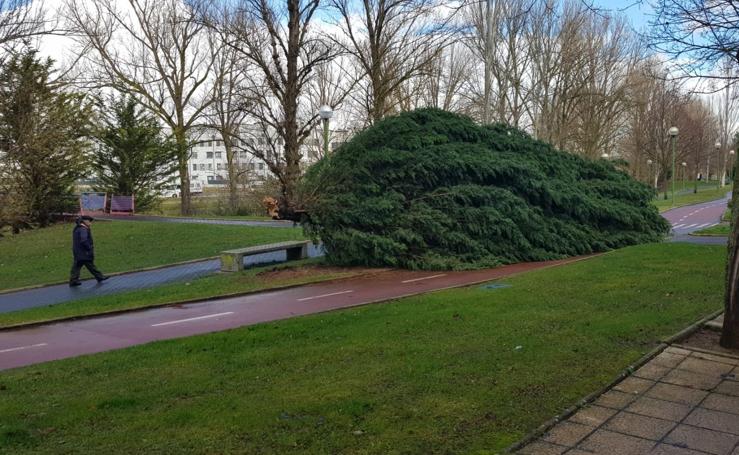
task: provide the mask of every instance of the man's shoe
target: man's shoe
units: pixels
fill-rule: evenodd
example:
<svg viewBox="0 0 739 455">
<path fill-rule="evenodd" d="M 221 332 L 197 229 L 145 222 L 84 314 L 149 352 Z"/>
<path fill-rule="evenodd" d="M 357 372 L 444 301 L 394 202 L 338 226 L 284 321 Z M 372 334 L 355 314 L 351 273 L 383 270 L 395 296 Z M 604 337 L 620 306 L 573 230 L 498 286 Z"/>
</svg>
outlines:
<svg viewBox="0 0 739 455">
<path fill-rule="evenodd" d="M 80 281 L 73 281 L 69 283 L 69 286 L 72 287 L 80 286 L 83 283 Z"/>
<path fill-rule="evenodd" d="M 98 283 L 108 280 L 111 277 L 107 276 L 102 276 L 102 277 L 97 279 Z"/>
</svg>

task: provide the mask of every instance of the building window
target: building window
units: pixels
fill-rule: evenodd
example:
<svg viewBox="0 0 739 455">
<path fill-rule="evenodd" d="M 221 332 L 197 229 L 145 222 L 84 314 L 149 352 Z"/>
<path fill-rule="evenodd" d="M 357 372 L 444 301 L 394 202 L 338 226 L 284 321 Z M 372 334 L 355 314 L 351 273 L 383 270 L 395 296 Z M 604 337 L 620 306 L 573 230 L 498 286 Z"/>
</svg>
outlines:
<svg viewBox="0 0 739 455">
<path fill-rule="evenodd" d="M 247 157 L 247 153 L 243 151 L 239 152 L 239 157 L 242 159 L 246 159 Z"/>
<path fill-rule="evenodd" d="M 331 145 L 331 150 L 334 150 L 340 147 L 341 143 L 342 142 L 332 142 Z"/>
<path fill-rule="evenodd" d="M 191 159 L 197 159 L 198 157 L 198 156 L 197 152 L 192 152 L 191 155 Z"/>
<path fill-rule="evenodd" d="M 207 141 L 206 143 L 206 147 L 211 147 L 212 145 L 212 141 Z"/>
<path fill-rule="evenodd" d="M 237 138 L 233 138 L 232 143 L 235 146 L 239 146 L 239 139 Z"/>
<path fill-rule="evenodd" d="M 213 152 L 207 152 L 206 154 L 206 158 L 208 159 L 212 159 L 213 157 Z"/>
<path fill-rule="evenodd" d="M 208 163 L 207 165 L 207 169 L 209 170 L 213 170 L 213 168 L 212 163 Z"/>
<path fill-rule="evenodd" d="M 264 170 L 264 163 L 259 163 L 259 170 Z"/>
<path fill-rule="evenodd" d="M 223 163 L 217 163 L 216 168 L 216 170 L 221 170 L 223 169 L 222 164 Z"/>
<path fill-rule="evenodd" d="M 222 157 L 222 152 L 215 152 L 215 158 L 217 159 L 221 159 Z"/>
<path fill-rule="evenodd" d="M 223 145 L 223 141 L 221 140 L 217 140 L 216 142 L 216 146 L 219 147 Z"/>
<path fill-rule="evenodd" d="M 192 169 L 193 171 L 197 171 L 197 164 L 193 163 L 192 165 Z"/>
<path fill-rule="evenodd" d="M 200 166 L 200 170 L 203 171 L 205 170 L 205 164 L 201 163 Z"/>
</svg>

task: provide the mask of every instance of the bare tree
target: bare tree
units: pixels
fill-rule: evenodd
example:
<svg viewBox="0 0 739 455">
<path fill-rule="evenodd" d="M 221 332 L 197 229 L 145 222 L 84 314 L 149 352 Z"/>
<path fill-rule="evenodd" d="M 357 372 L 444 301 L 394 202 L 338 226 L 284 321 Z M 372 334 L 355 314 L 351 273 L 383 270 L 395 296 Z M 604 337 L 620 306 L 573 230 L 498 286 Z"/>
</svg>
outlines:
<svg viewBox="0 0 739 455">
<path fill-rule="evenodd" d="M 335 57 L 337 53 L 329 43 L 310 29 L 319 6 L 319 0 L 243 0 L 224 17 L 224 25 L 236 39 L 232 46 L 254 66 L 244 89 L 249 99 L 254 100 L 245 107 L 250 117 L 254 118 L 259 128 L 253 130 L 257 137 L 245 142 L 251 154 L 264 161 L 280 183 L 279 216 L 285 219 L 299 219 L 300 215 L 296 200 L 297 183 L 301 173 L 301 147 L 315 126 L 318 114 L 305 111 L 306 103 L 301 102 L 307 95 L 306 91 L 315 70 Z"/>
<path fill-rule="evenodd" d="M 27 45 L 32 38 L 57 32 L 58 27 L 57 20 L 47 17 L 44 0 L 31 1 L 27 0 L 0 0 L 0 48 L 11 51 L 19 45 Z"/>
<path fill-rule="evenodd" d="M 657 17 L 653 22 L 651 40 L 653 47 L 663 52 L 680 58 L 674 59 L 677 67 L 688 77 L 698 77 L 724 80 L 728 84 L 735 84 L 739 79 L 733 71 L 727 74 L 715 71 L 717 64 L 727 58 L 734 66 L 739 63 L 739 4 L 731 1 L 718 2 L 709 0 L 660 0 L 656 6 Z M 725 309 L 721 345 L 727 348 L 739 348 L 739 210 L 733 210 L 732 219 L 732 231 L 729 238 L 726 278 Z M 733 199 L 739 199 L 739 190 L 735 185 Z"/>
<path fill-rule="evenodd" d="M 367 124 L 375 123 L 396 110 L 407 96 L 401 90 L 408 81 L 421 75 L 430 62 L 437 56 L 450 36 L 446 27 L 448 18 L 439 18 L 436 10 L 441 6 L 429 0 L 330 0 L 330 4 L 340 17 L 338 24 L 343 34 L 334 40 L 355 60 L 364 75 L 364 79 L 357 87 L 353 100 L 364 108 Z"/>
<path fill-rule="evenodd" d="M 458 43 L 446 47 L 441 53 L 437 54 L 435 58 L 429 62 L 427 73 L 421 80 L 421 85 L 424 89 L 422 94 L 424 105 L 454 112 L 465 112 L 466 108 L 463 93 L 469 79 L 469 74 L 473 69 L 472 61 L 469 49 Z"/>
<path fill-rule="evenodd" d="M 212 68 L 219 54 L 209 42 L 209 35 L 205 32 L 196 3 L 177 0 L 127 0 L 124 5 L 115 0 L 67 0 L 66 15 L 75 32 L 74 36 L 80 46 L 81 62 L 86 65 L 87 83 L 91 85 L 106 86 L 135 97 L 170 128 L 178 149 L 178 156 L 182 215 L 191 213 L 190 194 L 188 131 L 195 127 L 212 101 L 208 94 Z"/>
<path fill-rule="evenodd" d="M 213 35 L 211 42 L 215 44 L 213 50 L 216 57 L 213 67 L 212 102 L 206 113 L 205 120 L 207 126 L 217 131 L 223 142 L 226 154 L 228 179 L 229 207 L 231 213 L 235 213 L 238 208 L 239 181 L 243 180 L 244 169 L 241 169 L 237 161 L 238 153 L 242 146 L 240 135 L 240 131 L 248 116 L 248 105 L 252 102 L 244 88 L 250 68 L 249 62 L 239 58 L 239 52 L 232 44 L 236 40 L 225 30 L 214 26 L 210 31 Z"/>
</svg>

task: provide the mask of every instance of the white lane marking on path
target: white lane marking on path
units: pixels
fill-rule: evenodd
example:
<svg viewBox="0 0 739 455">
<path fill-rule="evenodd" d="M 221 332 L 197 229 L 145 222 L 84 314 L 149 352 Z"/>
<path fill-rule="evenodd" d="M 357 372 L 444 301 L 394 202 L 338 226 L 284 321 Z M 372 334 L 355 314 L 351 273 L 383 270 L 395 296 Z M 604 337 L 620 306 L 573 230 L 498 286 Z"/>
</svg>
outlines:
<svg viewBox="0 0 739 455">
<path fill-rule="evenodd" d="M 179 320 L 164 322 L 151 325 L 151 327 L 156 327 L 170 325 L 187 322 L 199 320 L 212 318 L 234 314 L 234 312 L 225 312 L 221 313 L 213 314 L 202 316 Z"/>
<path fill-rule="evenodd" d="M 28 349 L 46 346 L 49 345 L 46 343 L 41 343 L 37 344 L 26 346 L 11 348 L 0 350 L 0 353 L 4 353 L 11 352 Z"/>
<path fill-rule="evenodd" d="M 354 292 L 353 290 L 344 290 L 346 291 L 342 291 L 326 294 L 315 296 L 308 297 L 297 299 L 297 301 L 305 301 L 323 298 L 338 295 L 346 294 Z"/>
<path fill-rule="evenodd" d="M 692 224 L 684 226 L 684 228 L 692 228 L 696 226 L 696 224 Z"/>
<path fill-rule="evenodd" d="M 429 276 L 413 279 L 412 279 L 401 281 L 401 283 L 410 283 L 419 281 L 432 279 L 442 277 L 447 275 L 445 274 L 439 274 L 437 275 Z"/>
<path fill-rule="evenodd" d="M 683 224 L 676 224 L 678 225 L 673 225 L 673 228 L 679 228 L 683 226 Z"/>
</svg>

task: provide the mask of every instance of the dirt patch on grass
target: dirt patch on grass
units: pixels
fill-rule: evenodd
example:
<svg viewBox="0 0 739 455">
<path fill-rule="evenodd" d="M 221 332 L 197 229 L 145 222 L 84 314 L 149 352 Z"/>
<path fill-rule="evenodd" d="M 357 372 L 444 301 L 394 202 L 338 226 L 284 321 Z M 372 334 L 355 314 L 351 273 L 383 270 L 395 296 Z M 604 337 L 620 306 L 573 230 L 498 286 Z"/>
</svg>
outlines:
<svg viewBox="0 0 739 455">
<path fill-rule="evenodd" d="M 388 270 L 386 269 L 358 268 L 344 267 L 337 267 L 314 265 L 308 266 L 282 267 L 277 267 L 260 272 L 255 276 L 263 281 L 285 281 L 311 277 L 316 276 L 333 276 L 337 278 L 343 277 L 373 274 Z"/>
<path fill-rule="evenodd" d="M 699 330 L 680 342 L 680 344 L 692 347 L 724 354 L 728 354 L 734 356 L 739 356 L 739 350 L 722 348 L 719 344 L 720 336 L 720 332 L 713 330 L 704 328 Z"/>
</svg>

